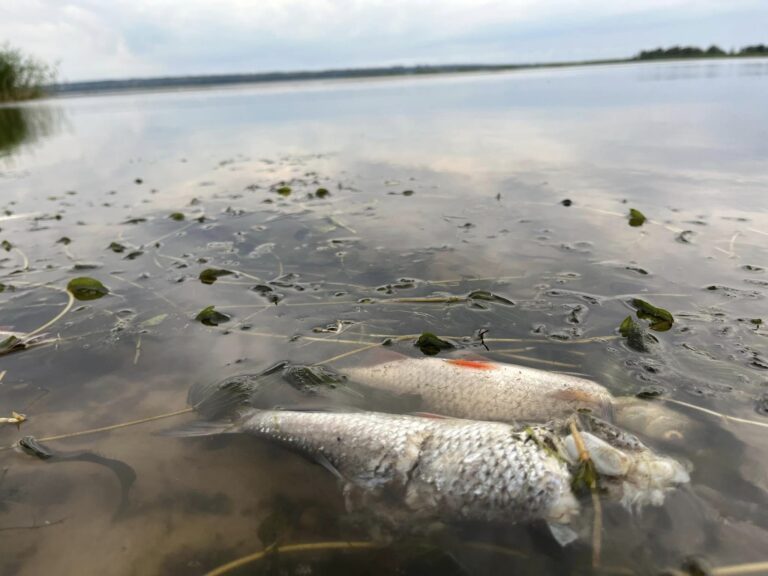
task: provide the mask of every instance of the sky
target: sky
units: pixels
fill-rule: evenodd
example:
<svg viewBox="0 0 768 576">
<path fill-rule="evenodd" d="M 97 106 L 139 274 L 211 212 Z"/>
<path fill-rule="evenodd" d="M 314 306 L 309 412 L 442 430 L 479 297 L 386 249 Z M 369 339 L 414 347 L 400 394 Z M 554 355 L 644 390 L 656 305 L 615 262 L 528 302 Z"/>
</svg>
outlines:
<svg viewBox="0 0 768 576">
<path fill-rule="evenodd" d="M 768 42 L 768 0 L 213 0 L 0 0 L 0 44 L 6 42 L 50 63 L 57 63 L 61 81 L 317 69 L 420 64 L 472 63 L 523 63 L 606 58 L 630 56 L 643 49 L 680 44 L 705 46 L 716 44 L 726 49 Z"/>
</svg>

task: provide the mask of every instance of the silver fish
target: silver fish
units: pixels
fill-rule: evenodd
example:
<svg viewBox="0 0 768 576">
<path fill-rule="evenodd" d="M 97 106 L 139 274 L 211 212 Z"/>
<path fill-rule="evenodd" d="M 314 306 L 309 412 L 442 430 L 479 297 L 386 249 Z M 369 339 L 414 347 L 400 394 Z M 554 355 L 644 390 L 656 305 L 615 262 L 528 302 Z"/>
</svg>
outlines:
<svg viewBox="0 0 768 576">
<path fill-rule="evenodd" d="M 496 421 L 528 421 L 545 422 L 551 419 L 568 415 L 579 409 L 589 409 L 598 415 L 607 416 L 611 411 L 614 398 L 604 387 L 587 379 L 520 366 L 481 359 L 451 358 L 403 358 L 369 366 L 350 367 L 342 371 L 351 380 L 363 385 L 397 394 L 418 395 L 425 410 L 452 417 Z"/>
<path fill-rule="evenodd" d="M 656 439 L 681 442 L 693 432 L 694 424 L 690 419 L 657 403 L 630 398 L 616 397 L 600 384 L 583 378 L 506 363 L 495 362 L 480 358 L 412 358 L 392 352 L 387 355 L 395 359 L 374 365 L 349 367 L 342 371 L 350 380 L 368 387 L 398 395 L 417 395 L 421 410 L 452 417 L 507 422 L 544 422 L 567 416 L 578 410 L 587 409 L 596 415 L 614 420 L 622 426 Z"/>
<path fill-rule="evenodd" d="M 330 413 L 271 410 L 249 410 L 227 428 L 227 432 L 246 432 L 283 444 L 316 459 L 334 472 L 343 484 L 348 507 L 352 509 L 372 509 L 382 513 L 381 503 L 386 502 L 389 508 L 386 514 L 393 518 L 404 514 L 410 519 L 451 521 L 472 520 L 509 522 L 537 519 L 560 525 L 568 524 L 580 507 L 570 487 L 571 476 L 566 464 L 532 437 L 530 431 L 522 431 L 506 424 L 452 419 L 437 419 L 369 412 L 354 413 L 334 412 Z M 535 433 L 545 436 L 550 433 L 542 428 Z"/>
</svg>

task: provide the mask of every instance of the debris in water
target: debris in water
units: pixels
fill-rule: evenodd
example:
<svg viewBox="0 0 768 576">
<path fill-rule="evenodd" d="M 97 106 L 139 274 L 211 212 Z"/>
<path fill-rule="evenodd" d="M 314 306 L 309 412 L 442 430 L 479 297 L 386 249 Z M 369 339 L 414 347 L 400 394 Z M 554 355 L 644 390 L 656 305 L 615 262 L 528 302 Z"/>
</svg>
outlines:
<svg viewBox="0 0 768 576">
<path fill-rule="evenodd" d="M 639 323 L 635 322 L 632 316 L 627 316 L 622 322 L 619 328 L 620 334 L 627 339 L 627 345 L 638 352 L 647 353 L 651 352 L 653 345 L 658 343 L 656 337 L 646 331 Z"/>
<path fill-rule="evenodd" d="M 437 355 L 441 351 L 454 348 L 455 346 L 449 342 L 440 338 L 434 334 L 429 332 L 423 332 L 414 345 L 419 348 L 424 355 L 431 356 Z"/>
<path fill-rule="evenodd" d="M 24 452 L 44 460 L 51 458 L 53 456 L 53 452 L 48 448 L 39 442 L 32 436 L 24 436 L 18 443 Z"/>
<path fill-rule="evenodd" d="M 208 306 L 199 312 L 195 318 L 198 321 L 207 326 L 217 326 L 220 324 L 228 322 L 231 318 L 229 315 L 216 311 L 214 306 Z"/>
<path fill-rule="evenodd" d="M 673 315 L 665 309 L 654 306 L 643 300 L 635 298 L 631 301 L 631 305 L 636 309 L 638 318 L 651 321 L 649 327 L 653 330 L 662 332 L 670 329 L 674 322 Z"/>
<path fill-rule="evenodd" d="M 224 276 L 233 274 L 233 272 L 225 269 L 219 269 L 209 268 L 202 271 L 199 276 L 200 281 L 204 284 L 211 285 L 215 283 L 218 278 Z"/>
<path fill-rule="evenodd" d="M 27 419 L 26 415 L 12 411 L 11 416 L 9 417 L 0 417 L 0 424 L 13 424 L 19 427 L 22 423 L 26 421 Z"/>
<path fill-rule="evenodd" d="M 86 301 L 98 299 L 110 293 L 109 290 L 99 281 L 95 279 L 87 277 L 79 277 L 71 280 L 67 285 L 67 289 L 77 300 Z"/>
<path fill-rule="evenodd" d="M 629 213 L 629 225 L 633 227 L 637 227 L 641 226 L 645 223 L 646 219 L 645 215 L 636 209 L 632 208 Z"/>
</svg>

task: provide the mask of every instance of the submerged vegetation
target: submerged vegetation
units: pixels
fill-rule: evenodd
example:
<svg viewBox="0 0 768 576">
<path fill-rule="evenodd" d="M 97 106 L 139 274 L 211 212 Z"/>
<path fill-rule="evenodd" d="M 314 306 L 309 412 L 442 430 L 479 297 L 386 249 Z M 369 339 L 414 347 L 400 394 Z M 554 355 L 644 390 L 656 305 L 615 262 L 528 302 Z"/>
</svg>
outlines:
<svg viewBox="0 0 768 576">
<path fill-rule="evenodd" d="M 7 44 L 0 47 L 0 102 L 10 102 L 37 98 L 44 95 L 46 87 L 56 81 L 56 68 Z"/>
</svg>

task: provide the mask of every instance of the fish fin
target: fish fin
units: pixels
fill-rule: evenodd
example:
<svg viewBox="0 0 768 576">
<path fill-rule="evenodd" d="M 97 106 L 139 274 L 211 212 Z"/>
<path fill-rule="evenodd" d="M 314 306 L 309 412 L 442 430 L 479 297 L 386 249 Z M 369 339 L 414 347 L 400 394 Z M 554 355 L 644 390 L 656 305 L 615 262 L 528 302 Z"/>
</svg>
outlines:
<svg viewBox="0 0 768 576">
<path fill-rule="evenodd" d="M 315 461 L 332 474 L 340 481 L 347 482 L 346 478 L 343 476 L 336 466 L 331 463 L 329 459 L 323 454 L 318 452 L 319 453 L 314 454 L 313 457 Z"/>
<path fill-rule="evenodd" d="M 159 435 L 170 437 L 198 437 L 209 436 L 227 433 L 233 433 L 238 431 L 238 425 L 229 421 L 196 421 L 194 422 L 160 432 Z"/>
<path fill-rule="evenodd" d="M 218 382 L 200 382 L 193 385 L 188 394 L 188 403 L 203 417 L 211 419 L 218 419 L 231 416 L 241 409 L 251 405 L 253 397 L 264 384 L 261 374 L 245 374 L 230 377 Z"/>
<path fill-rule="evenodd" d="M 558 523 L 548 522 L 547 524 L 551 534 L 561 547 L 565 547 L 578 540 L 579 537 L 576 531 L 568 525 Z"/>
</svg>

